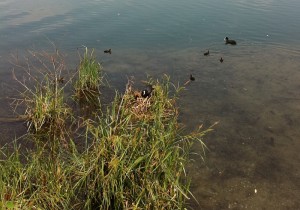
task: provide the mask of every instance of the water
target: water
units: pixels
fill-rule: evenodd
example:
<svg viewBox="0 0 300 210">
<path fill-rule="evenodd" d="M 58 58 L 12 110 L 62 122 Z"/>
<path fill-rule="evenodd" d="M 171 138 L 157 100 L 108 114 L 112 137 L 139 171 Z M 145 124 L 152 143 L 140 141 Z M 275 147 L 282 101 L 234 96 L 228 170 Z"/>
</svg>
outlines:
<svg viewBox="0 0 300 210">
<path fill-rule="evenodd" d="M 26 54 L 26 50 L 53 50 L 52 41 L 60 51 L 65 52 L 70 70 L 78 64 L 77 49 L 83 45 L 95 49 L 98 57 L 102 62 L 111 84 L 118 89 L 123 89 L 128 76 L 134 75 L 138 81 L 146 78 L 147 74 L 158 78 L 165 73 L 170 75 L 173 81 L 182 84 L 193 74 L 196 80 L 188 85 L 180 100 L 181 122 L 186 125 L 187 130 L 193 130 L 203 123 L 206 127 L 219 120 L 219 123 L 205 139 L 210 151 L 206 153 L 205 163 L 198 155 L 191 155 L 192 162 L 188 168 L 188 174 L 192 179 L 191 189 L 200 204 L 191 200 L 190 205 L 192 209 L 300 209 L 300 159 L 299 152 L 300 95 L 299 90 L 300 43 L 299 38 L 300 2 L 295 0 L 255 0 L 251 1 L 239 0 L 220 1 L 188 0 L 184 1 L 174 0 L 149 1 L 139 0 L 49 1 L 44 0 L 34 1 L 0 0 L 0 104 L 0 117 L 10 117 L 8 97 L 13 97 L 17 95 L 11 72 L 11 53 L 20 57 Z M 1 145 L 24 131 L 23 124 L 0 122 L 0 127 L 2 136 Z M 226 35 L 238 42 L 237 46 L 224 45 L 223 39 Z M 112 55 L 103 55 L 103 49 L 112 48 Z M 200 145 L 194 145 L 193 152 L 201 151 Z M 203 53 L 210 49 L 210 56 L 204 58 Z M 218 62 L 222 55 L 224 62 Z"/>
</svg>

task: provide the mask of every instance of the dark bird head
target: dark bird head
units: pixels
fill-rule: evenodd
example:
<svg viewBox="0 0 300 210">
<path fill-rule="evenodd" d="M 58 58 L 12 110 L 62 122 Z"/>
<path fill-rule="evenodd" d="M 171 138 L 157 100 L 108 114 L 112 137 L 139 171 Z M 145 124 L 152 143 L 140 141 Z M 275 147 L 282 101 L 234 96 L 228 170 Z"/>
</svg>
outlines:
<svg viewBox="0 0 300 210">
<path fill-rule="evenodd" d="M 154 89 L 152 85 L 149 85 L 145 88 L 147 89 L 142 90 L 141 95 L 141 96 L 145 98 L 150 97 Z"/>
<path fill-rule="evenodd" d="M 146 98 L 150 96 L 152 94 L 150 93 L 149 92 L 146 88 L 145 90 L 142 90 L 141 95 L 143 98 Z"/>
</svg>

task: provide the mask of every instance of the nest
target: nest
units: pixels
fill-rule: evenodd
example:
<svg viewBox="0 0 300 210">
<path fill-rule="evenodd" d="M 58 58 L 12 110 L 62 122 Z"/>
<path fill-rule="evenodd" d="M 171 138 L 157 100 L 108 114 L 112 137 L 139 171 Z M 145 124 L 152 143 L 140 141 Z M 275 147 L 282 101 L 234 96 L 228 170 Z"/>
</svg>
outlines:
<svg viewBox="0 0 300 210">
<path fill-rule="evenodd" d="M 142 97 L 141 91 L 135 90 L 133 88 L 133 82 L 130 80 L 126 86 L 126 90 L 124 96 L 123 96 L 125 100 L 125 104 L 124 104 L 126 109 L 133 113 L 136 118 L 143 118 L 148 115 L 150 116 L 151 114 L 150 109 L 153 103 L 153 98 L 151 94 L 149 97 Z"/>
<path fill-rule="evenodd" d="M 129 81 L 126 87 L 126 90 L 124 96 L 123 96 L 125 100 L 125 108 L 131 112 L 134 116 L 134 118 L 138 119 L 138 120 L 142 119 L 146 119 L 150 120 L 154 119 L 155 115 L 157 114 L 156 111 L 157 102 L 159 101 L 163 101 L 159 96 L 166 95 L 164 94 L 159 94 L 160 91 L 162 91 L 158 84 L 157 85 L 153 85 L 148 83 L 147 85 L 152 87 L 152 91 L 150 95 L 146 97 L 142 97 L 142 91 L 133 89 L 133 82 Z M 164 104 L 163 114 L 163 118 L 167 119 L 168 118 L 177 114 L 177 111 L 173 104 L 172 99 L 167 99 L 167 103 Z"/>
<path fill-rule="evenodd" d="M 132 105 L 132 112 L 136 115 L 138 116 L 141 115 L 145 114 L 149 111 L 149 107 L 150 109 L 152 103 L 151 96 L 149 97 L 143 98 L 142 96 L 138 96 L 138 98 L 135 92 L 134 95 L 135 99 L 135 103 L 133 104 Z"/>
</svg>

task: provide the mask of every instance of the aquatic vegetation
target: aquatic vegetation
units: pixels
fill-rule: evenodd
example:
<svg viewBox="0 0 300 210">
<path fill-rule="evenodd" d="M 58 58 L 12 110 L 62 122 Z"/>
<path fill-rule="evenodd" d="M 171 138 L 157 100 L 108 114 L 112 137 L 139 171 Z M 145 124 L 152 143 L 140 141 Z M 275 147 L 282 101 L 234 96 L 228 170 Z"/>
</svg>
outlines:
<svg viewBox="0 0 300 210">
<path fill-rule="evenodd" d="M 22 86 L 24 90 L 21 94 L 22 98 L 14 101 L 15 106 L 20 106 L 20 104 L 25 105 L 25 111 L 23 115 L 26 118 L 28 130 L 37 133 L 44 133 L 50 132 L 52 136 L 57 134 L 63 136 L 66 121 L 70 116 L 70 109 L 64 100 L 64 89 L 67 84 L 63 85 L 63 81 L 62 72 L 66 69 L 61 55 L 57 52 L 54 54 L 30 52 L 31 57 L 34 61 L 30 62 L 28 58 L 26 68 L 22 67 L 27 77 L 27 81 L 18 79 L 14 72 L 13 72 L 15 80 Z"/>
<path fill-rule="evenodd" d="M 80 57 L 80 63 L 78 69 L 78 79 L 75 84 L 76 94 L 76 95 L 79 99 L 84 98 L 88 100 L 90 100 L 95 95 L 99 93 L 99 87 L 102 82 L 102 76 L 101 74 L 103 69 L 101 65 L 96 59 L 94 55 L 94 50 L 90 50 L 92 51 L 90 53 L 87 47 L 85 50 L 83 57 Z"/>
<path fill-rule="evenodd" d="M 189 158 L 189 149 L 194 142 L 199 142 L 205 151 L 205 145 L 202 140 L 203 136 L 213 128 L 199 129 L 192 133 L 184 135 L 181 127 L 178 122 L 178 108 L 175 103 L 183 88 L 174 86 L 167 75 L 161 80 L 148 79 L 147 83 L 151 88 L 151 93 L 146 97 L 136 94 L 133 81 L 129 81 L 123 94 L 116 92 L 114 100 L 100 111 L 95 112 L 94 118 L 82 118 L 76 115 L 74 110 L 65 104 L 64 86 L 60 87 L 57 79 L 53 85 L 47 74 L 41 77 L 42 81 L 32 88 L 21 83 L 27 90 L 23 93 L 29 125 L 37 131 L 27 136 L 33 139 L 36 147 L 26 154 L 21 154 L 19 149 L 16 145 L 12 153 L 3 148 L 0 151 L 0 208 L 47 209 L 167 209 L 184 209 L 185 201 L 193 197 L 189 190 L 189 181 L 185 173 L 185 166 Z M 68 129 L 61 129 L 62 135 L 54 135 L 48 130 L 42 128 L 54 126 L 54 124 L 63 125 Z M 78 123 L 77 127 L 66 121 L 70 118 L 74 118 Z M 92 83 L 88 82 L 81 86 L 87 89 L 96 86 L 88 86 Z M 79 76 L 77 84 L 82 84 L 78 81 L 88 81 Z M 53 144 L 46 139 L 57 142 Z M 42 139 L 40 133 L 44 133 Z M 60 140 L 63 136 L 64 142 Z"/>
</svg>

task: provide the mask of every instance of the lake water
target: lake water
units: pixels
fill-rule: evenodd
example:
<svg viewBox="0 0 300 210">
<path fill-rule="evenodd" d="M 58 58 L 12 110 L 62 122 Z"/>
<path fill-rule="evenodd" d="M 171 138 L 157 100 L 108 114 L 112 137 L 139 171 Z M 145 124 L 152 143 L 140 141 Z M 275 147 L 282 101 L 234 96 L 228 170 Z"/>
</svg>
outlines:
<svg viewBox="0 0 300 210">
<path fill-rule="evenodd" d="M 10 117 L 12 114 L 7 97 L 13 97 L 17 95 L 11 72 L 12 66 L 9 62 L 12 54 L 20 56 L 26 55 L 26 50 L 54 50 L 51 42 L 66 55 L 67 64 L 71 70 L 78 62 L 77 48 L 84 46 L 96 49 L 96 54 L 103 66 L 111 85 L 121 90 L 127 81 L 127 76 L 135 76 L 137 82 L 149 76 L 158 77 L 166 73 L 170 75 L 173 82 L 183 84 L 192 73 L 197 80 L 188 84 L 180 99 L 180 120 L 190 131 L 202 124 L 207 127 L 217 121 L 220 122 L 204 140 L 209 148 L 204 163 L 199 155 L 191 155 L 192 162 L 188 167 L 188 175 L 192 180 L 191 189 L 199 204 L 191 198 L 190 209 L 300 209 L 300 38 L 300 1 L 296 0 L 230 0 L 226 1 L 216 0 L 171 0 L 108 0 L 68 1 L 64 0 L 40 1 L 0 0 L 0 118 Z M 22 133 L 23 126 L 17 123 L 0 122 L 1 135 L 0 146 Z M 235 46 L 225 45 L 223 40 L 225 36 L 235 39 L 239 43 Z M 201 146 L 196 144 L 193 148 L 193 153 L 201 152 Z M 112 48 L 112 55 L 103 54 L 103 49 Z M 209 56 L 202 56 L 207 49 L 211 50 Z M 224 63 L 219 62 L 220 57 L 224 57 Z"/>
</svg>

